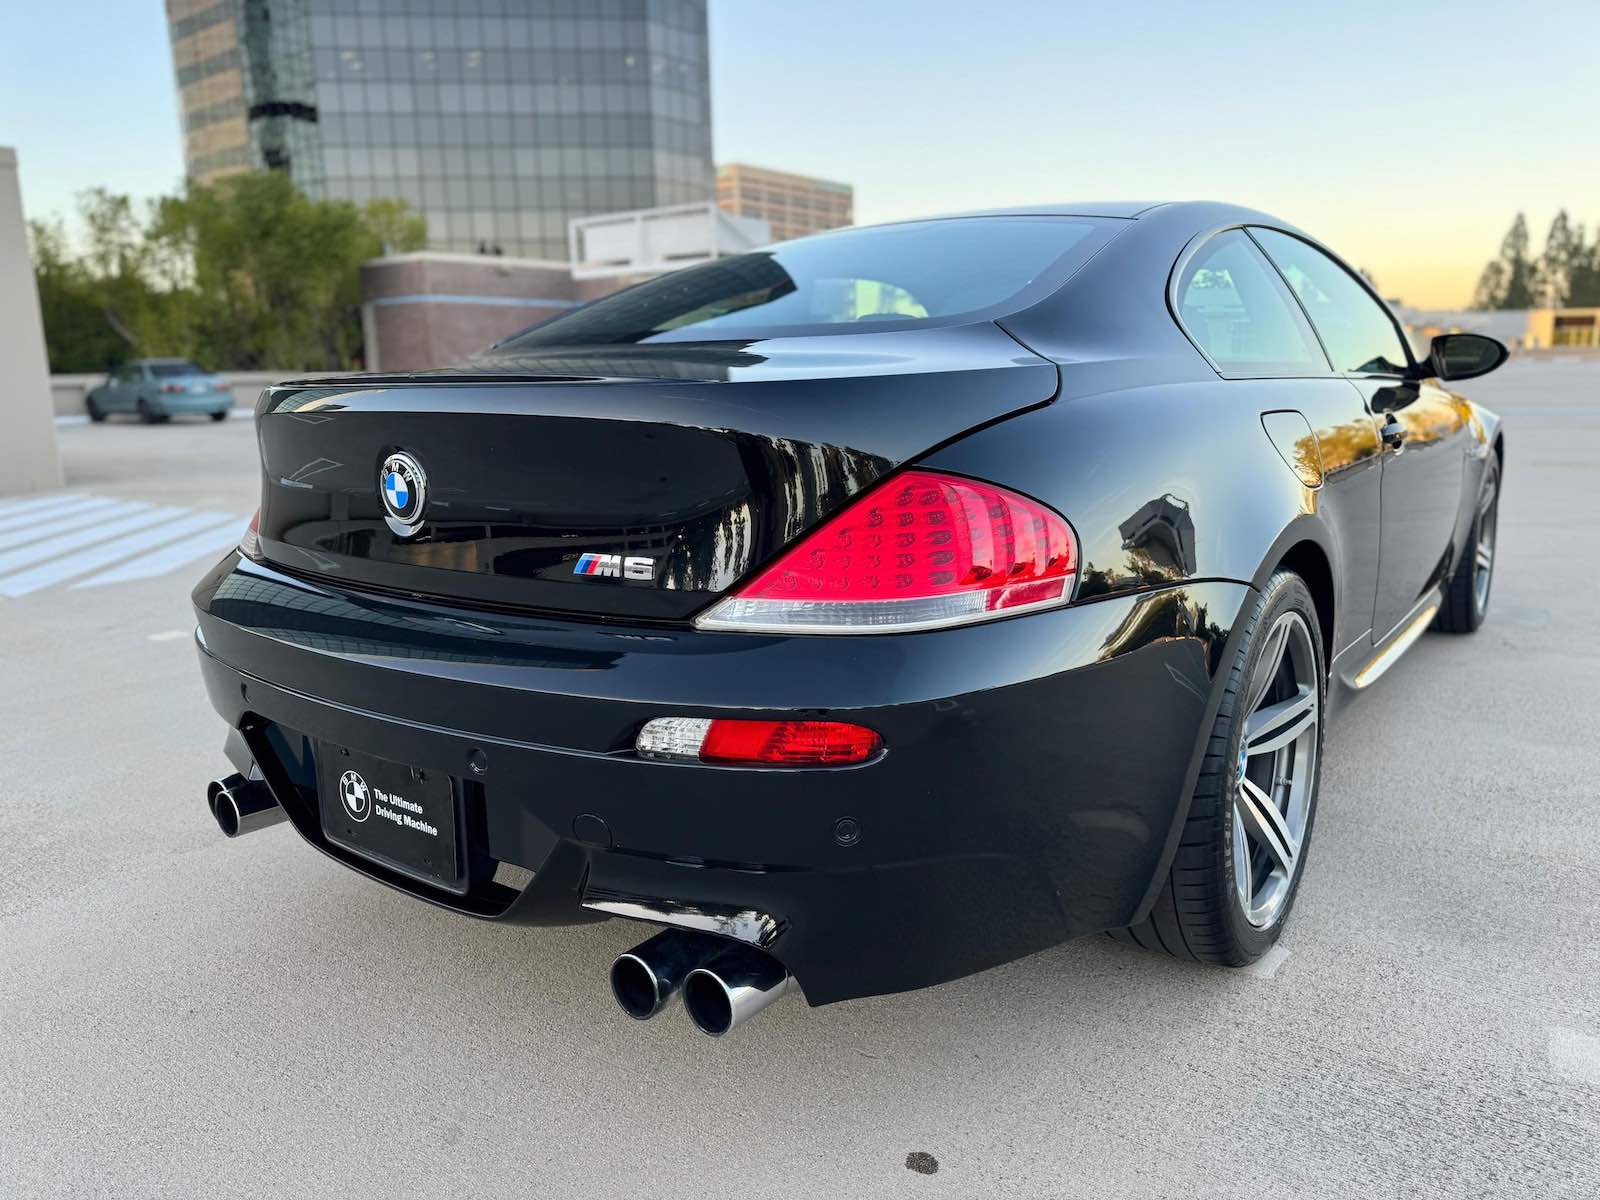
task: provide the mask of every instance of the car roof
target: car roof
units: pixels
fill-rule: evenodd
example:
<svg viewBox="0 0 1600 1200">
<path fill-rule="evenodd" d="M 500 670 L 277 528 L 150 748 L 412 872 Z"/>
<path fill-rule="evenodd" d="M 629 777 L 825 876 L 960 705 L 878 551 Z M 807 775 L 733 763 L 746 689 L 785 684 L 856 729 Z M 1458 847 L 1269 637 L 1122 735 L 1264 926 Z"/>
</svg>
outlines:
<svg viewBox="0 0 1600 1200">
<path fill-rule="evenodd" d="M 1046 203 L 965 211 L 945 215 L 955 217 L 1015 216 L 1030 215 L 1106 217 L 1132 219 L 1164 205 L 1168 202 L 1130 201 L 1078 202 Z"/>
<path fill-rule="evenodd" d="M 1285 230 L 1303 237 L 1308 236 L 1291 224 L 1270 214 L 1236 204 L 1201 200 L 1181 201 L 1119 201 L 1046 203 L 926 215 L 882 222 L 877 227 L 935 221 L 993 217 L 1034 216 L 1123 220 L 1132 222 L 1154 218 L 1167 229 L 1186 228 L 1191 233 L 1237 224 L 1262 225 Z M 811 236 L 819 237 L 844 230 L 831 230 Z"/>
</svg>

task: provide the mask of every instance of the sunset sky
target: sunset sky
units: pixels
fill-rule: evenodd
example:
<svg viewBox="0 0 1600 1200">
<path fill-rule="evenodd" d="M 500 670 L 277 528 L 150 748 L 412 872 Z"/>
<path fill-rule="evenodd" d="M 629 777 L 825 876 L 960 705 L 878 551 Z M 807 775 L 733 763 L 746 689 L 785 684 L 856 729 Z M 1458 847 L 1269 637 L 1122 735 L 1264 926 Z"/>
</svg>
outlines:
<svg viewBox="0 0 1600 1200">
<path fill-rule="evenodd" d="M 1517 210 L 1527 212 L 1537 250 L 1558 207 L 1593 228 L 1600 219 L 1600 131 L 1594 126 L 1596 29 L 1592 4 L 1547 3 L 1533 20 L 1500 3 L 1177 4 L 1080 5 L 1054 0 L 975 4 L 965 0 L 711 0 L 715 155 L 854 183 L 859 221 L 1046 200 L 1207 198 L 1247 203 L 1302 226 L 1372 273 L 1384 294 L 1421 307 L 1461 306 Z M 96 184 L 144 196 L 175 189 L 182 172 L 175 84 L 160 0 L 69 1 L 11 12 L 0 54 L 0 143 L 17 145 L 29 215 L 69 214 L 76 191 Z"/>
</svg>

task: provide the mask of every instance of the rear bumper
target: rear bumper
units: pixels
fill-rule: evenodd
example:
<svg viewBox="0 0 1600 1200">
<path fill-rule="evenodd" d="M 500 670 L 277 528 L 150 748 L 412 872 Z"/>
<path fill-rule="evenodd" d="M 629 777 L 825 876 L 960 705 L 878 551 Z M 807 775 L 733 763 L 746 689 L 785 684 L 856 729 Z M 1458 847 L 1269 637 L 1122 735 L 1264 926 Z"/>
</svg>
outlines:
<svg viewBox="0 0 1600 1200">
<path fill-rule="evenodd" d="M 192 394 L 161 395 L 150 402 L 151 409 L 158 415 L 178 415 L 230 411 L 234 406 L 234 399 L 231 392 Z"/>
<path fill-rule="evenodd" d="M 1122 926 L 1139 917 L 1171 849 L 1214 702 L 1213 676 L 1248 587 L 1216 582 L 1165 589 L 970 628 L 870 638 L 794 638 L 607 626 L 457 609 L 330 590 L 230 556 L 195 589 L 201 664 L 212 704 L 235 731 L 231 753 L 256 759 L 300 834 L 347 866 L 422 898 L 489 920 L 557 925 L 617 914 L 711 930 L 761 946 L 789 967 L 812 1004 L 925 986 L 1019 957 L 1072 936 Z M 316 739 L 457 776 L 483 815 L 473 836 L 490 859 L 533 871 L 520 891 L 485 879 L 460 897 L 391 873 L 324 840 L 310 783 Z M 853 720 L 881 732 L 888 753 L 869 765 L 831 770 L 770 770 L 641 761 L 631 749 L 642 722 L 658 715 L 752 716 L 777 710 Z M 853 845 L 835 836 L 845 818 L 860 830 Z"/>
</svg>

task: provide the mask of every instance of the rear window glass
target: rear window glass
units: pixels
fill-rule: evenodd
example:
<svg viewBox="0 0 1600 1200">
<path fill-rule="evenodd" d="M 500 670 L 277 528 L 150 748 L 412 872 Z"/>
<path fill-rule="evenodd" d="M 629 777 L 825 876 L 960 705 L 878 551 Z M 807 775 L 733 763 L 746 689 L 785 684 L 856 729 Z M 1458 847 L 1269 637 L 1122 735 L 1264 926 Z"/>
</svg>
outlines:
<svg viewBox="0 0 1600 1200">
<path fill-rule="evenodd" d="M 197 364 L 186 362 L 166 362 L 149 364 L 149 368 L 152 375 L 157 378 L 168 378 L 201 375 L 206 373 Z"/>
<path fill-rule="evenodd" d="M 936 220 L 828 233 L 674 272 L 557 317 L 503 342 L 497 349 L 505 352 L 535 347 L 758 338 L 787 334 L 915 326 L 920 323 L 976 316 L 1022 298 L 1033 299 L 1068 277 L 1123 224 L 1111 219 L 1072 217 L 974 217 Z"/>
</svg>

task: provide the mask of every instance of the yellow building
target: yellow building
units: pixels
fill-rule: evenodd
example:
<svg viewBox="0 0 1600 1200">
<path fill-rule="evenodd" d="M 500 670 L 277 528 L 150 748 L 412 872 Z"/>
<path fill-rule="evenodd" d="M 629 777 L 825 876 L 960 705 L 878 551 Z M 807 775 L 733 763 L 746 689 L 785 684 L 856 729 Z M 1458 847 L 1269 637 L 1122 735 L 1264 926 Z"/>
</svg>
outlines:
<svg viewBox="0 0 1600 1200">
<path fill-rule="evenodd" d="M 717 205 L 729 214 L 762 218 L 768 221 L 774 242 L 853 224 L 853 188 L 846 184 L 743 164 L 721 164 L 717 169 Z"/>
<path fill-rule="evenodd" d="M 1582 347 L 1600 348 L 1600 308 L 1541 309 L 1529 310 L 1527 332 L 1523 343 L 1528 347 L 1543 348 Z"/>
</svg>

